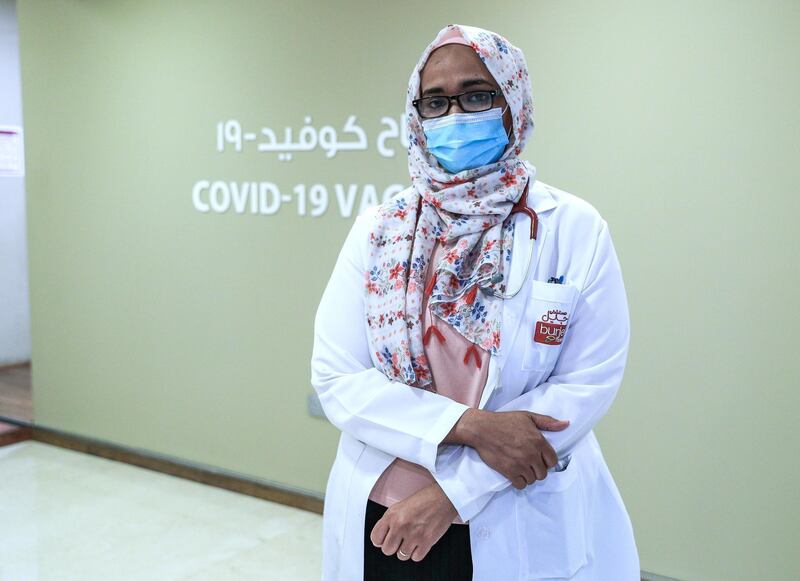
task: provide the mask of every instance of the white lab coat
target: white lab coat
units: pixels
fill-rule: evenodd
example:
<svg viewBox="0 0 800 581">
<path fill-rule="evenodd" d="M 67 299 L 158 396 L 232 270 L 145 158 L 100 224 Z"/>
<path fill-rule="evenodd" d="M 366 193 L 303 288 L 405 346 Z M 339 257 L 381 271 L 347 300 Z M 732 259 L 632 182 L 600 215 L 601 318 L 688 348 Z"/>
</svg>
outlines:
<svg viewBox="0 0 800 581">
<path fill-rule="evenodd" d="M 478 407 L 492 411 L 527 410 L 571 421 L 564 431 L 543 433 L 561 459 L 570 458 L 566 468 L 517 491 L 506 478 L 485 464 L 472 447 L 439 444 L 468 407 L 441 395 L 393 381 L 378 371 L 367 340 L 363 289 L 369 225 L 376 215 L 373 208 L 357 218 L 346 239 L 316 313 L 311 378 L 327 417 L 342 433 L 326 489 L 323 519 L 323 581 L 362 581 L 363 575 L 364 522 L 367 497 L 380 475 L 396 457 L 427 467 L 469 527 L 475 581 L 566 579 L 578 581 L 639 581 L 639 559 L 630 520 L 592 429 L 612 404 L 623 376 L 629 345 L 629 316 L 624 286 L 607 223 L 587 201 L 536 180 L 532 185 L 526 201 L 539 215 L 538 239 L 530 240 L 530 219 L 517 212 L 508 290 L 516 289 L 525 273 L 531 244 L 535 244 L 533 262 L 519 294 L 504 301 L 499 354 L 490 357 L 487 383 Z M 569 313 L 566 331 L 560 346 L 533 341 L 537 321 L 552 308 Z M 550 277 L 564 274 L 564 284 L 546 283 Z"/>
</svg>

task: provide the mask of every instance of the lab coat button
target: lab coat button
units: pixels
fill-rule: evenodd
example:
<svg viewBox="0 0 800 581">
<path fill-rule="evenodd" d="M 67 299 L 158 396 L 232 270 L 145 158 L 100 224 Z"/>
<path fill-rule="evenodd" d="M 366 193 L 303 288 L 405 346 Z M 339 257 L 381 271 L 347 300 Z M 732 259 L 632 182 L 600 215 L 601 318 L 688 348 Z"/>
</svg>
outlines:
<svg viewBox="0 0 800 581">
<path fill-rule="evenodd" d="M 480 527 L 477 532 L 479 537 L 480 538 L 485 539 L 489 537 L 490 536 L 490 532 L 489 528 L 485 527 Z"/>
</svg>

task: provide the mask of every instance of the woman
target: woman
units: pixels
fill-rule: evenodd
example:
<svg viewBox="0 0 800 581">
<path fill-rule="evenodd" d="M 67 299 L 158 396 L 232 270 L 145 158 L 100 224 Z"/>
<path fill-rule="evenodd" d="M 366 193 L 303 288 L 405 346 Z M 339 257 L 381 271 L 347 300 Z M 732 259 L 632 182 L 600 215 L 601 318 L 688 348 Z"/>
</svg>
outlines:
<svg viewBox="0 0 800 581">
<path fill-rule="evenodd" d="M 327 416 L 342 432 L 326 490 L 323 524 L 323 581 L 452 579 L 457 580 L 567 579 L 601 581 L 639 580 L 639 562 L 630 520 L 592 429 L 613 402 L 622 378 L 629 346 L 629 318 L 623 281 L 606 221 L 584 200 L 535 180 L 535 167 L 519 158 L 534 127 L 530 84 L 523 52 L 495 33 L 474 27 L 448 24 L 424 51 L 410 78 L 406 106 L 411 187 L 356 219 L 341 251 L 316 313 L 311 378 Z"/>
</svg>

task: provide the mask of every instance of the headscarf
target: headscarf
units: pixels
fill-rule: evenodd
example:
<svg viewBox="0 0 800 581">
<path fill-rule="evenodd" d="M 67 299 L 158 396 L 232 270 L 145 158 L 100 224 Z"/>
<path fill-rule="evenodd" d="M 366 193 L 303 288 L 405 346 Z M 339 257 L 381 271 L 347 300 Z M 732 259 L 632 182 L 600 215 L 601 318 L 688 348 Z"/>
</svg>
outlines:
<svg viewBox="0 0 800 581">
<path fill-rule="evenodd" d="M 468 340 L 495 355 L 499 347 L 503 300 L 487 293 L 491 289 L 505 292 L 513 241 L 513 220 L 506 221 L 515 202 L 519 200 L 529 179 L 534 180 L 535 166 L 518 158 L 534 128 L 532 98 L 527 66 L 523 53 L 500 35 L 477 27 L 449 24 L 441 30 L 423 52 L 410 77 L 406 101 L 405 116 L 409 139 L 408 164 L 412 185 L 383 203 L 378 209 L 369 234 L 369 255 L 365 278 L 365 307 L 370 347 L 378 360 L 377 366 L 387 377 L 415 387 L 433 390 L 430 368 L 424 351 L 422 306 L 426 269 L 437 238 L 444 247 L 443 260 L 435 266 L 428 302 L 432 315 L 445 321 Z M 458 36 L 466 40 L 498 83 L 511 110 L 514 128 L 509 144 L 498 162 L 452 174 L 444 169 L 428 150 L 419 115 L 411 102 L 419 96 L 420 72 L 433 49 Z"/>
</svg>

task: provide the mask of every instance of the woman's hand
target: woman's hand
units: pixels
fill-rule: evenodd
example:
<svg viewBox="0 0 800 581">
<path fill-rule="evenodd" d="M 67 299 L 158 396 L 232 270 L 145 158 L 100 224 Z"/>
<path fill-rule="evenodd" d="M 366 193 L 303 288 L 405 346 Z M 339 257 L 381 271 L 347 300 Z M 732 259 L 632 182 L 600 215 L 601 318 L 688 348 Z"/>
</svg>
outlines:
<svg viewBox="0 0 800 581">
<path fill-rule="evenodd" d="M 442 442 L 447 443 L 461 443 L 473 447 L 485 463 L 508 478 L 516 489 L 522 489 L 537 480 L 545 480 L 548 469 L 556 465 L 558 461 L 557 455 L 540 430 L 557 431 L 565 429 L 569 424 L 569 420 L 558 420 L 549 416 L 526 411 L 495 412 L 472 408 L 464 413 L 451 432 Z"/>
<path fill-rule="evenodd" d="M 390 506 L 373 528 L 370 534 L 371 542 L 387 556 L 397 553 L 397 557 L 402 560 L 412 559 L 417 562 L 421 561 L 428 553 L 433 545 L 444 535 L 457 514 L 456 510 L 438 484 L 434 482 L 405 499 Z M 409 557 L 403 557 L 397 550 L 401 550 Z"/>
</svg>

